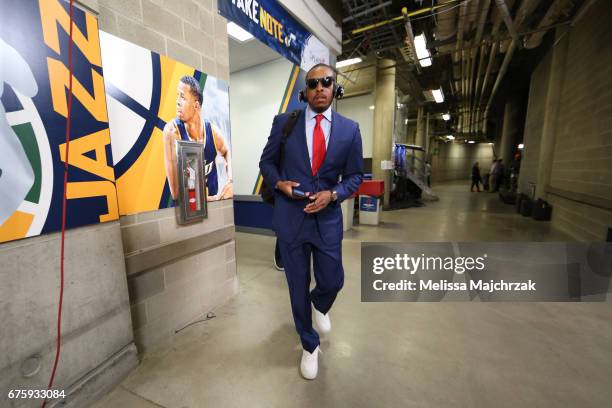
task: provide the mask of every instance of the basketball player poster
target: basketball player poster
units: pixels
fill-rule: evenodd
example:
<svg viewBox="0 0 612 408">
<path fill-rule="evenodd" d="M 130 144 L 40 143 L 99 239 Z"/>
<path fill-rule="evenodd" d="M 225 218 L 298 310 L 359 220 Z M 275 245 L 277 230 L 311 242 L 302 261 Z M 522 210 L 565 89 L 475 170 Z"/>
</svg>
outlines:
<svg viewBox="0 0 612 408">
<path fill-rule="evenodd" d="M 0 14 L 0 124 L 0 243 L 60 230 L 64 188 L 63 181 L 66 156 L 67 89 L 69 80 L 68 51 L 70 22 L 67 3 L 59 0 L 34 1 L 0 0 L 0 9 L 11 11 Z M 110 144 L 110 140 L 97 21 L 93 15 L 75 8 L 73 27 L 73 89 L 67 194 L 67 228 L 115 220 L 119 217 Z"/>
<path fill-rule="evenodd" d="M 229 113 L 229 89 L 227 83 L 180 62 L 138 46 L 132 43 L 101 31 L 100 39 L 105 72 L 105 83 L 110 122 L 111 140 L 120 214 L 125 215 L 171 207 L 175 206 L 178 195 L 178 183 L 175 142 L 179 139 L 204 143 L 205 161 L 206 194 L 208 202 L 233 198 Z"/>
</svg>

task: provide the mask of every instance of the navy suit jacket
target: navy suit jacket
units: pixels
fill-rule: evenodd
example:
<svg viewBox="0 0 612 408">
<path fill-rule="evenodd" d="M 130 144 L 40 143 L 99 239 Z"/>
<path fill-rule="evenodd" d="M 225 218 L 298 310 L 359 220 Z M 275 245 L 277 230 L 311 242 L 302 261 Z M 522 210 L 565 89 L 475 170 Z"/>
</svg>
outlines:
<svg viewBox="0 0 612 408">
<path fill-rule="evenodd" d="M 305 131 L 305 112 L 301 111 L 293 129 L 286 142 L 282 167 L 280 161 L 282 131 L 289 117 L 288 113 L 277 115 L 274 119 L 269 137 L 259 163 L 261 172 L 268 185 L 273 188 L 279 180 L 288 180 L 300 183 L 299 189 L 306 192 L 315 192 L 329 190 L 337 192 L 338 200 L 315 214 L 321 237 L 327 244 L 335 244 L 341 242 L 343 235 L 342 211 L 339 203 L 356 192 L 362 181 L 363 173 L 362 141 L 358 124 L 332 111 L 332 124 L 325 159 L 317 174 L 313 177 L 309 156 Z M 311 200 L 294 200 L 275 189 L 275 202 L 273 216 L 273 227 L 279 239 L 288 242 L 295 242 L 305 216 L 304 208 Z"/>
</svg>

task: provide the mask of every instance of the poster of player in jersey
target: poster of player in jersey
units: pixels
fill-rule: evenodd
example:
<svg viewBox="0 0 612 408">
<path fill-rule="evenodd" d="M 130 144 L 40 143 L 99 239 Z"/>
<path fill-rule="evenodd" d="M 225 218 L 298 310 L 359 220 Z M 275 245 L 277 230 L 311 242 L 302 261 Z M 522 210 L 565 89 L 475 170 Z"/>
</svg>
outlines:
<svg viewBox="0 0 612 408">
<path fill-rule="evenodd" d="M 227 83 L 171 58 L 156 53 L 101 31 L 100 40 L 105 72 L 105 80 L 113 156 L 120 215 L 126 215 L 176 206 L 179 191 L 175 141 L 183 140 L 199 142 L 204 145 L 205 161 L 206 194 L 208 202 L 233 198 L 229 111 L 229 89 Z"/>
</svg>

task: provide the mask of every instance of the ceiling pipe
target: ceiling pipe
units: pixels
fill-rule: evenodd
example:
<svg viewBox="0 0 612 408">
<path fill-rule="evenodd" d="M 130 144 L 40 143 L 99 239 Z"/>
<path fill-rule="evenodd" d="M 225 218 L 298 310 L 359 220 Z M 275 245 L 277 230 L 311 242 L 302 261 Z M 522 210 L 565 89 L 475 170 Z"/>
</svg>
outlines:
<svg viewBox="0 0 612 408">
<path fill-rule="evenodd" d="M 495 0 L 497 6 L 503 20 L 512 38 L 515 43 L 519 43 L 519 38 L 517 30 L 514 24 L 505 0 Z"/>
<path fill-rule="evenodd" d="M 463 34 L 465 23 L 466 14 L 467 8 L 467 2 L 461 3 L 459 15 L 459 20 L 457 28 L 457 40 L 455 57 L 454 59 L 456 64 L 460 58 L 460 54 L 459 50 L 462 48 L 463 42 Z"/>
<path fill-rule="evenodd" d="M 474 124 L 476 116 L 474 111 L 475 106 L 475 102 L 480 81 L 480 77 L 484 63 L 484 58 L 486 50 L 485 46 L 481 45 L 480 50 L 480 56 L 478 64 L 476 68 L 476 59 L 479 48 L 474 48 L 472 52 L 472 57 L 474 66 L 470 74 L 474 76 L 474 70 L 476 70 L 476 78 L 472 77 L 470 85 L 470 99 L 468 103 L 471 108 L 470 115 L 471 116 L 470 129 L 471 133 L 474 129 Z M 484 27 L 489 13 L 490 4 L 490 0 L 482 0 L 479 5 L 480 13 L 477 25 L 477 29 L 474 46 L 477 46 L 481 44 L 484 31 Z"/>
<path fill-rule="evenodd" d="M 574 6 L 574 0 L 556 0 L 549 8 L 547 12 L 540 22 L 538 28 L 552 25 L 554 23 L 559 20 L 563 16 L 569 16 L 570 13 Z M 542 42 L 543 38 L 547 31 L 538 31 L 538 32 L 525 36 L 523 46 L 528 49 L 533 49 L 538 47 Z"/>
<path fill-rule="evenodd" d="M 342 23 L 345 23 L 354 20 L 354 19 L 370 13 L 374 11 L 378 10 L 392 4 L 392 1 L 386 1 L 377 5 L 366 9 L 355 14 L 351 15 L 347 17 L 342 20 Z"/>
<path fill-rule="evenodd" d="M 509 13 L 508 4 L 512 5 L 511 2 L 506 2 L 503 0 L 495 0 L 499 14 L 494 24 L 493 34 L 497 33 L 501 19 L 504 21 L 513 40 L 511 41 L 502 42 L 499 47 L 502 52 L 506 54 L 504 59 L 504 63 L 509 63 L 508 53 L 512 57 L 518 36 L 518 32 L 521 28 L 527 16 L 531 14 L 537 7 L 541 0 L 523 0 L 519 9 L 513 22 Z M 494 57 L 493 47 L 491 47 L 493 52 L 490 56 L 489 65 L 485 74 L 483 85 L 480 95 L 476 95 L 476 97 L 480 96 L 480 106 L 483 102 L 491 67 Z M 491 101 L 496 92 L 501 80 L 499 74 L 491 94 L 487 105 L 482 123 L 483 132 L 486 129 L 486 123 Z M 480 123 L 481 111 L 477 106 L 472 107 L 476 112 L 476 124 Z M 479 73 L 476 87 L 478 92 L 480 77 Z M 502 79 L 505 74 L 500 68 L 500 72 Z"/>
<path fill-rule="evenodd" d="M 448 5 L 443 8 L 439 9 L 441 14 L 436 20 L 435 37 L 437 41 L 444 41 L 448 40 L 452 38 L 456 35 L 457 31 L 457 7 L 452 5 Z"/>
<path fill-rule="evenodd" d="M 494 85 L 492 90 L 485 110 L 484 115 L 483 131 L 486 133 L 486 125 L 490 108 L 494 97 L 507 71 L 514 52 L 516 48 L 516 41 L 512 40 L 504 58 L 503 62 L 497 75 L 497 78 Z"/>
<path fill-rule="evenodd" d="M 456 50 L 454 62 L 459 64 L 460 70 L 460 94 L 463 100 L 466 96 L 466 90 L 465 77 L 467 73 L 465 66 L 465 51 L 460 51 L 463 47 L 464 35 L 464 31 L 466 24 L 466 19 L 468 2 L 463 2 L 460 7 L 459 14 L 459 19 L 457 27 L 457 37 Z M 458 131 L 462 133 L 465 122 L 465 118 L 460 118 Z"/>
<path fill-rule="evenodd" d="M 415 45 L 414 36 L 412 28 L 410 21 L 410 17 L 408 15 L 407 8 L 402 8 L 402 12 L 404 19 L 404 24 L 405 30 L 407 35 L 406 42 L 414 56 L 416 69 L 420 74 L 420 65 L 418 62 L 418 58 Z"/>
</svg>

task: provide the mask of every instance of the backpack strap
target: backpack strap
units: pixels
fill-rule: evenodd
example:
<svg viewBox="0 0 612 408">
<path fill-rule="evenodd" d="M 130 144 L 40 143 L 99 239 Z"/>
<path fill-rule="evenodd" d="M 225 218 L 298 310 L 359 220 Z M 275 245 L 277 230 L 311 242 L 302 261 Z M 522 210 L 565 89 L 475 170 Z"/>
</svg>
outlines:
<svg viewBox="0 0 612 408">
<path fill-rule="evenodd" d="M 285 124 L 282 130 L 281 147 L 279 164 L 279 168 L 283 166 L 284 153 L 285 145 L 288 138 L 292 132 L 294 128 L 298 118 L 302 111 L 301 109 L 296 109 L 290 113 L 290 115 Z"/>
</svg>

